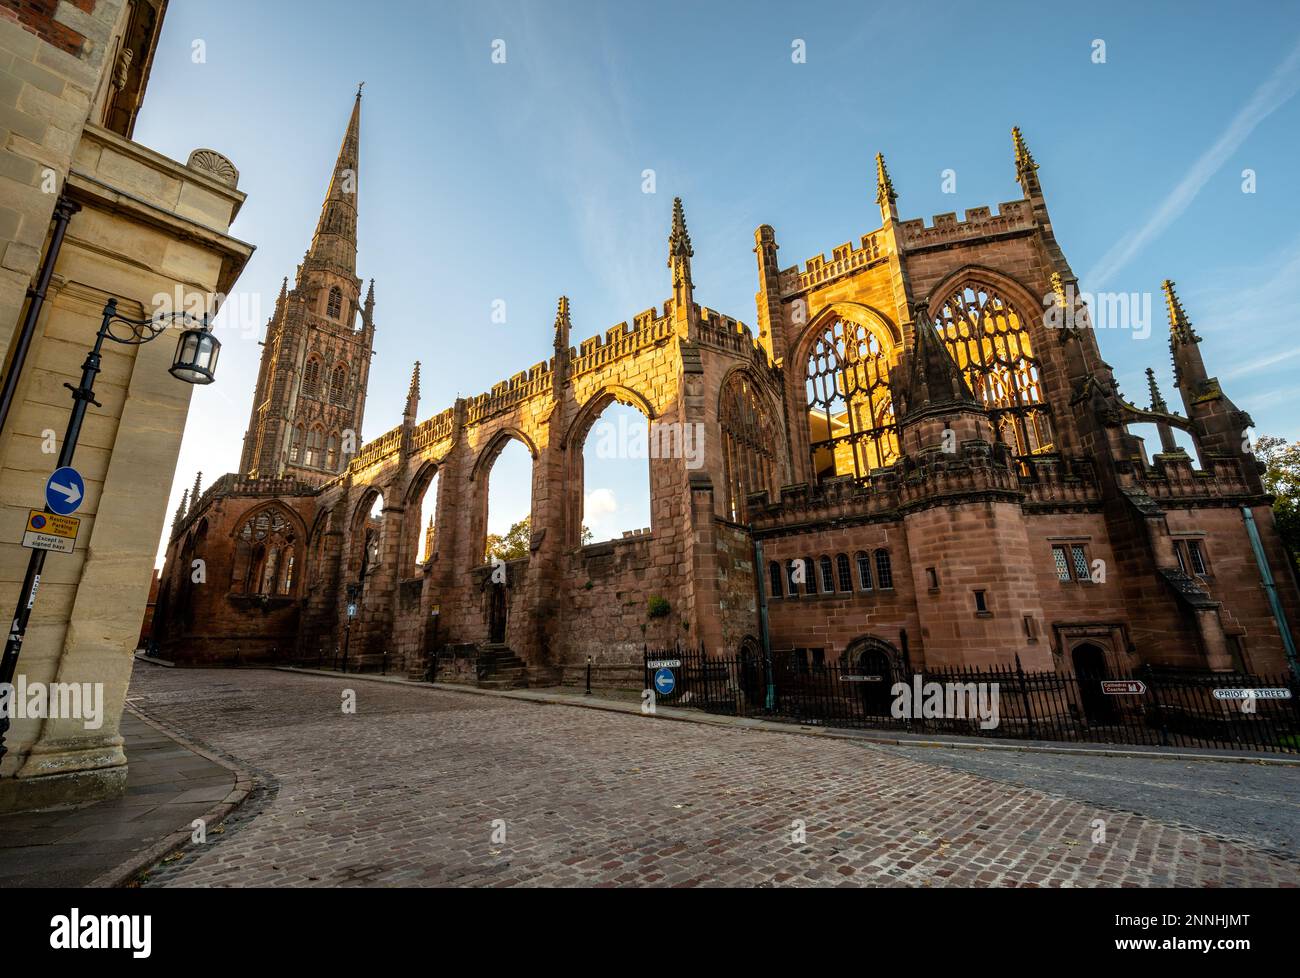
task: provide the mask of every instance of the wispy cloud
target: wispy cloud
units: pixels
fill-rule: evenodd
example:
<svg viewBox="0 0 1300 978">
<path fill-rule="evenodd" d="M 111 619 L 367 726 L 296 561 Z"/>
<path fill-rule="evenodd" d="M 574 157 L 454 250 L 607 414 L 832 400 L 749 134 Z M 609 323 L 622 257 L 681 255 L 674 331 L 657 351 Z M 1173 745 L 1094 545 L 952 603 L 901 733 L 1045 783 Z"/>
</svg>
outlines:
<svg viewBox="0 0 1300 978">
<path fill-rule="evenodd" d="M 1208 181 L 1262 121 L 1300 92 L 1300 42 L 1298 42 L 1269 78 L 1260 85 L 1215 141 L 1196 161 L 1140 229 L 1118 242 L 1107 251 L 1084 280 L 1094 290 L 1102 287 L 1140 251 L 1179 217 Z"/>
</svg>

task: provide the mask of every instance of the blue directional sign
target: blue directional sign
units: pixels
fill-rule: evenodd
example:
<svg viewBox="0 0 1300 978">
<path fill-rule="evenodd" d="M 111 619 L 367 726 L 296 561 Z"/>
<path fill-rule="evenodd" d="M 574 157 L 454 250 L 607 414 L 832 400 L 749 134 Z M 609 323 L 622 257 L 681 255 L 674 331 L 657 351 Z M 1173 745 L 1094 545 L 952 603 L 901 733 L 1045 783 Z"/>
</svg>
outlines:
<svg viewBox="0 0 1300 978">
<path fill-rule="evenodd" d="M 84 495 L 84 481 L 80 473 L 72 467 L 65 466 L 58 469 L 50 476 L 47 482 L 45 492 L 46 503 L 50 511 L 60 515 L 70 515 L 78 509 Z"/>
<path fill-rule="evenodd" d="M 667 668 L 661 668 L 656 671 L 653 679 L 655 688 L 658 693 L 662 695 L 668 695 L 672 693 L 675 687 L 675 678 L 672 670 Z"/>
</svg>

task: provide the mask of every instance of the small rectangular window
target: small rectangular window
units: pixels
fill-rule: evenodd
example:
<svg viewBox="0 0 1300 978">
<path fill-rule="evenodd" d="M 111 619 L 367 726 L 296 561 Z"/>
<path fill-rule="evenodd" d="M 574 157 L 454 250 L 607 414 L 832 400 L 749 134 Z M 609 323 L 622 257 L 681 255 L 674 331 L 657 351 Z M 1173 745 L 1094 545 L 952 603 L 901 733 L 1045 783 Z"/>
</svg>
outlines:
<svg viewBox="0 0 1300 978">
<path fill-rule="evenodd" d="M 892 570 L 890 554 L 882 549 L 875 552 L 876 563 L 876 577 L 879 589 L 892 589 L 893 585 L 892 578 Z"/>
<path fill-rule="evenodd" d="M 860 585 L 863 590 L 871 590 L 873 586 L 872 582 L 871 559 L 866 553 L 860 552 L 856 555 L 856 559 L 860 581 Z"/>
<path fill-rule="evenodd" d="M 824 648 L 814 648 L 812 651 L 812 661 L 814 668 L 821 668 L 824 666 L 825 654 Z"/>
<path fill-rule="evenodd" d="M 1065 547 L 1061 546 L 1053 546 L 1052 550 L 1055 567 L 1058 578 L 1061 582 L 1070 582 L 1071 576 Z"/>
<path fill-rule="evenodd" d="M 1186 543 L 1191 566 L 1195 574 L 1204 576 L 1207 572 L 1204 556 L 1199 541 L 1189 539 Z"/>
<path fill-rule="evenodd" d="M 799 594 L 799 590 L 798 581 L 796 575 L 796 567 L 799 561 L 795 559 L 788 562 L 786 568 L 786 572 L 788 588 L 788 596 L 791 598 L 798 598 Z"/>
<path fill-rule="evenodd" d="M 817 592 L 817 566 L 812 558 L 804 558 L 805 592 L 809 595 L 815 595 Z"/>
<path fill-rule="evenodd" d="M 975 605 L 977 613 L 987 613 L 988 609 L 986 599 L 986 592 L 983 590 L 974 590 Z"/>
<path fill-rule="evenodd" d="M 935 590 L 939 588 L 937 573 L 937 568 L 931 567 L 926 569 L 926 572 L 928 580 L 928 585 L 930 589 Z"/>
<path fill-rule="evenodd" d="M 1183 573 L 1187 573 L 1187 568 L 1183 553 L 1183 546 L 1181 541 L 1174 541 L 1174 550 L 1178 565 L 1179 571 Z"/>
<path fill-rule="evenodd" d="M 1082 545 L 1072 545 L 1073 566 L 1075 579 L 1082 582 L 1090 581 L 1091 577 L 1085 549 Z"/>
</svg>

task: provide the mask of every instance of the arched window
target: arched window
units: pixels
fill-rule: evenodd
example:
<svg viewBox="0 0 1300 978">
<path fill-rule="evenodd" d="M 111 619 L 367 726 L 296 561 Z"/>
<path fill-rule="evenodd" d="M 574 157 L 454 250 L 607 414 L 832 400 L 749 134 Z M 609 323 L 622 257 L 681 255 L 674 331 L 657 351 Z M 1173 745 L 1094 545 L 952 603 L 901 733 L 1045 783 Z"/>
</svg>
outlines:
<svg viewBox="0 0 1300 978">
<path fill-rule="evenodd" d="M 875 551 L 876 577 L 878 587 L 882 589 L 893 589 L 891 558 L 889 552 L 883 549 L 879 549 Z"/>
<path fill-rule="evenodd" d="M 746 518 L 746 498 L 749 494 L 771 489 L 773 480 L 773 451 L 776 441 L 766 412 L 748 376 L 737 370 L 726 382 L 720 395 L 719 412 L 726 491 L 723 501 L 727 518 L 742 523 Z"/>
<path fill-rule="evenodd" d="M 331 403 L 338 405 L 343 403 L 346 386 L 347 371 L 343 364 L 339 364 L 332 370 L 329 393 L 329 399 Z"/>
<path fill-rule="evenodd" d="M 235 535 L 235 553 L 232 567 L 231 588 L 232 593 L 277 596 L 292 595 L 295 582 L 295 568 L 296 536 L 293 525 L 284 513 L 274 507 L 263 510 L 246 520 Z"/>
<path fill-rule="evenodd" d="M 853 591 L 850 560 L 846 554 L 841 553 L 836 556 L 836 562 L 838 575 L 839 591 L 848 593 Z"/>
<path fill-rule="evenodd" d="M 821 579 L 821 592 L 826 593 L 833 592 L 835 588 L 833 577 L 833 565 L 831 559 L 828 555 L 822 555 L 819 560 L 819 564 Z"/>
<path fill-rule="evenodd" d="M 342 294 L 339 288 L 336 286 L 331 288 L 328 295 L 327 310 L 327 314 L 329 317 L 337 320 L 342 318 Z"/>
<path fill-rule="evenodd" d="M 321 363 L 317 357 L 312 357 L 307 360 L 304 368 L 302 390 L 306 396 L 319 397 Z"/>
<path fill-rule="evenodd" d="M 303 464 L 309 467 L 318 467 L 322 465 L 322 454 L 323 432 L 321 428 L 312 428 L 307 437 Z"/>
<path fill-rule="evenodd" d="M 898 437 L 888 379 L 889 352 L 877 335 L 861 324 L 838 318 L 832 321 L 813 343 L 806 368 L 810 449 L 814 471 L 819 479 L 842 475 L 864 478 L 874 469 L 892 465 L 899 456 Z"/>
<path fill-rule="evenodd" d="M 938 308 L 933 323 L 978 400 L 989 410 L 998 436 L 1018 455 L 1032 455 L 1055 450 L 1050 415 L 1043 390 L 1041 366 L 1033 350 L 1025 319 L 993 286 L 971 281 L 948 297 Z"/>
<path fill-rule="evenodd" d="M 803 570 L 805 582 L 805 593 L 809 595 L 815 595 L 817 592 L 817 565 L 815 560 L 809 556 L 803 559 Z"/>
<path fill-rule="evenodd" d="M 332 432 L 328 437 L 326 451 L 326 460 L 325 465 L 327 469 L 334 470 L 337 468 L 338 456 L 338 435 Z"/>
<path fill-rule="evenodd" d="M 864 590 L 871 590 L 873 586 L 872 580 L 871 559 L 869 555 L 861 550 L 856 553 L 856 562 L 858 571 L 860 587 Z"/>
<path fill-rule="evenodd" d="M 770 597 L 779 598 L 783 596 L 782 574 L 780 565 L 774 561 L 769 563 L 769 570 L 771 593 Z"/>
<path fill-rule="evenodd" d="M 794 558 L 787 562 L 786 569 L 786 574 L 788 589 L 788 594 L 790 598 L 798 598 L 799 594 L 798 581 L 796 574 L 796 567 L 800 562 L 798 558 Z"/>
<path fill-rule="evenodd" d="M 298 463 L 303 445 L 303 428 L 300 426 L 296 426 L 290 429 L 290 445 L 289 454 L 291 463 Z"/>
</svg>

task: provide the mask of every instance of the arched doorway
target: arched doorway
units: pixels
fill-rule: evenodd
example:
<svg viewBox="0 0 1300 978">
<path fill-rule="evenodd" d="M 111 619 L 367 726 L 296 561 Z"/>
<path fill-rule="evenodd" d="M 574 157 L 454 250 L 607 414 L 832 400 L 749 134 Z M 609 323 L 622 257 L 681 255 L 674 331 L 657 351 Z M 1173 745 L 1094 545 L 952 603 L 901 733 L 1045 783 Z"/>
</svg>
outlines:
<svg viewBox="0 0 1300 978">
<path fill-rule="evenodd" d="M 901 656 L 891 644 L 875 637 L 868 637 L 855 641 L 846 652 L 844 660 L 859 678 L 856 683 L 860 691 L 860 699 L 864 714 L 869 717 L 890 717 L 893 698 L 891 690 L 895 683 L 902 680 Z"/>
<path fill-rule="evenodd" d="M 1111 698 L 1102 690 L 1102 683 L 1108 675 L 1105 650 L 1093 643 L 1087 642 L 1074 647 L 1071 656 L 1078 685 L 1083 713 L 1089 723 L 1098 724 L 1114 723 L 1115 718 L 1114 705 Z"/>
</svg>

